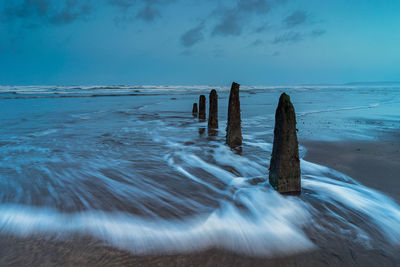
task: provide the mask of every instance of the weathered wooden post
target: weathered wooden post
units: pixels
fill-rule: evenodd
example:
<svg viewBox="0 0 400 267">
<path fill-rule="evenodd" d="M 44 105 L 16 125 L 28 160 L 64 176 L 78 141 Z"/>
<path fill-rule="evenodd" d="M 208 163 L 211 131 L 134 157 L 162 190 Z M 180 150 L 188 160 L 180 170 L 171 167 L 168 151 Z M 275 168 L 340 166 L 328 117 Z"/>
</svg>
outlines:
<svg viewBox="0 0 400 267">
<path fill-rule="evenodd" d="M 274 189 L 283 194 L 301 194 L 301 175 L 296 125 L 296 117 L 294 108 L 290 100 L 290 98 L 287 94 L 283 93 L 280 97 L 278 106 L 276 110 L 275 119 L 274 137 L 273 148 L 269 171 L 269 180 Z"/>
<path fill-rule="evenodd" d="M 209 96 L 209 108 L 208 127 L 208 133 L 210 136 L 214 136 L 217 135 L 218 131 L 218 95 L 215 89 L 212 89 Z"/>
<path fill-rule="evenodd" d="M 192 112 L 193 116 L 196 117 L 198 116 L 198 108 L 197 103 L 193 103 L 193 107 Z"/>
<path fill-rule="evenodd" d="M 204 95 L 200 95 L 199 100 L 199 120 L 203 121 L 206 120 L 206 97 Z"/>
<path fill-rule="evenodd" d="M 232 148 L 236 148 L 241 146 L 242 144 L 241 118 L 240 109 L 239 89 L 240 85 L 234 82 L 233 81 L 231 88 L 229 100 L 228 113 L 228 118 L 226 130 L 226 143 Z"/>
</svg>

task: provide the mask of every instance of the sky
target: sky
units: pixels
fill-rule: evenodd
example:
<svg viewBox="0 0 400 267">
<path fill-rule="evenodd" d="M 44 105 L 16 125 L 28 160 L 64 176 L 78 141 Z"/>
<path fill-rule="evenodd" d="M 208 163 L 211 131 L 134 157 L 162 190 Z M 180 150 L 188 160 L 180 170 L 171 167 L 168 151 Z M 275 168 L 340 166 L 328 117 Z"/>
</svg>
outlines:
<svg viewBox="0 0 400 267">
<path fill-rule="evenodd" d="M 400 1 L 394 0 L 184 0 L 0 0 L 0 85 L 117 85 L 121 84 L 140 85 L 227 85 L 234 81 L 248 85 L 333 84 L 354 82 L 400 81 Z"/>
</svg>

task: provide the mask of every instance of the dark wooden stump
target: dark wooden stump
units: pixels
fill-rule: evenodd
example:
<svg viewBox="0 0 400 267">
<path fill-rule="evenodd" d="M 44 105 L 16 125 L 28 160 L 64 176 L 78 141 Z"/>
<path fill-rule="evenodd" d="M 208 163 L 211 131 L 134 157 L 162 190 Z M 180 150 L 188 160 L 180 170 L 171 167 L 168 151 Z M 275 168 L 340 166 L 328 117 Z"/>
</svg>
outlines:
<svg viewBox="0 0 400 267">
<path fill-rule="evenodd" d="M 218 134 L 218 95 L 216 91 L 217 90 L 211 90 L 209 97 L 209 108 L 208 127 L 208 133 L 210 136 L 214 136 Z"/>
<path fill-rule="evenodd" d="M 283 93 L 280 97 L 278 106 L 276 110 L 275 119 L 274 138 L 272 155 L 270 163 L 269 176 L 269 180 L 274 189 L 281 193 L 288 194 L 300 194 L 301 190 L 301 175 L 296 124 L 296 117 L 294 108 L 290 100 L 290 98 L 287 94 Z"/>
<path fill-rule="evenodd" d="M 226 143 L 232 148 L 239 148 L 242 144 L 242 138 L 241 121 L 240 104 L 239 93 L 239 89 L 240 85 L 234 82 L 233 81 L 230 93 L 228 111 L 228 118 L 226 130 Z"/>
<path fill-rule="evenodd" d="M 206 120 L 206 97 L 204 95 L 200 95 L 199 100 L 199 120 L 204 121 Z"/>
<path fill-rule="evenodd" d="M 192 112 L 193 116 L 196 117 L 198 116 L 198 108 L 197 103 L 193 103 L 193 107 Z"/>
</svg>

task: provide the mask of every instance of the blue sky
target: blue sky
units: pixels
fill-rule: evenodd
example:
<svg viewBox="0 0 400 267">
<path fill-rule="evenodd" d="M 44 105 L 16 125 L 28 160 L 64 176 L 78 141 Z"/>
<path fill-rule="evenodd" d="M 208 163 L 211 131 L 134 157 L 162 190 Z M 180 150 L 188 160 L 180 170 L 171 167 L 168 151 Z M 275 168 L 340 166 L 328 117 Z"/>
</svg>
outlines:
<svg viewBox="0 0 400 267">
<path fill-rule="evenodd" d="M 86 84 L 197 84 L 225 85 L 234 80 L 244 84 L 253 85 L 321 83 L 341 83 L 357 81 L 400 81 L 400 1 L 390 0 L 379 1 L 357 0 L 350 1 L 340 0 L 302 0 L 202 0 L 0 0 L 0 85 L 54 84 L 63 85 Z"/>
</svg>

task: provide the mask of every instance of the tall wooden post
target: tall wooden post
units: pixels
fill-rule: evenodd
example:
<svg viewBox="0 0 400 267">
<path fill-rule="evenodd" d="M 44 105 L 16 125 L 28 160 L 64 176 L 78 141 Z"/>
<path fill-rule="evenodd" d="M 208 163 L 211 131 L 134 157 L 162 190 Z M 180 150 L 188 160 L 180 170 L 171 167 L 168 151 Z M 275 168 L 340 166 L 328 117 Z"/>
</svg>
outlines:
<svg viewBox="0 0 400 267">
<path fill-rule="evenodd" d="M 203 121 L 206 120 L 206 97 L 204 95 L 200 95 L 199 100 L 199 120 Z"/>
<path fill-rule="evenodd" d="M 212 89 L 209 96 L 209 108 L 208 127 L 208 134 L 212 136 L 213 136 L 217 135 L 218 123 L 218 95 L 215 89 Z"/>
<path fill-rule="evenodd" d="M 296 117 L 294 108 L 290 100 L 290 98 L 287 94 L 283 93 L 280 97 L 278 106 L 276 110 L 275 119 L 274 138 L 272 155 L 270 163 L 269 176 L 269 181 L 275 190 L 281 193 L 290 194 L 299 194 L 301 191 L 301 175 L 296 124 Z"/>
<path fill-rule="evenodd" d="M 231 88 L 229 100 L 228 113 L 228 118 L 226 130 L 226 143 L 232 148 L 236 148 L 242 146 L 242 138 L 241 121 L 240 104 L 239 93 L 239 89 L 240 85 L 234 82 L 233 81 Z"/>
</svg>

